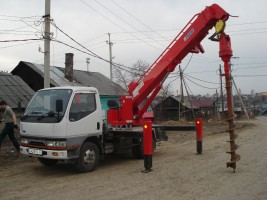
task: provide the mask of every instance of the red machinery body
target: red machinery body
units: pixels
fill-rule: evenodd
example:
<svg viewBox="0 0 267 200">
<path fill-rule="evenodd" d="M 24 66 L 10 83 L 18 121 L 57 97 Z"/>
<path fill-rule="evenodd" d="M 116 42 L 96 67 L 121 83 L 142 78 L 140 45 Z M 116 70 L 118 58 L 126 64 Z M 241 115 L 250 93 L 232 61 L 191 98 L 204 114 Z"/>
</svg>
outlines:
<svg viewBox="0 0 267 200">
<path fill-rule="evenodd" d="M 121 102 L 119 110 L 109 110 L 107 115 L 108 123 L 114 126 L 131 124 L 134 125 L 143 125 L 143 116 L 147 109 L 161 88 L 163 83 L 169 74 L 169 73 L 174 71 L 175 67 L 190 53 L 204 53 L 204 50 L 200 43 L 207 35 L 209 30 L 212 29 L 219 20 L 228 21 L 229 15 L 226 11 L 216 4 L 210 5 L 212 6 L 207 7 L 200 13 L 195 15 L 157 59 L 137 82 L 131 82 L 128 88 L 129 96 L 120 98 Z M 224 45 L 221 49 L 227 49 Z M 221 43 L 219 44 L 223 45 L 225 44 Z"/>
</svg>

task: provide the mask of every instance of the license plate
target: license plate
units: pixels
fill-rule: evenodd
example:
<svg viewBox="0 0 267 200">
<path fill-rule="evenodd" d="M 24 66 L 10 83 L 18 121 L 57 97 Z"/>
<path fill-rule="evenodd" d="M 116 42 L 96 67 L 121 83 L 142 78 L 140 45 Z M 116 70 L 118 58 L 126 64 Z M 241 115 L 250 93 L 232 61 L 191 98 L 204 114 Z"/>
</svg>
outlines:
<svg viewBox="0 0 267 200">
<path fill-rule="evenodd" d="M 42 150 L 36 149 L 29 149 L 28 152 L 30 154 L 38 155 L 42 155 Z"/>
</svg>

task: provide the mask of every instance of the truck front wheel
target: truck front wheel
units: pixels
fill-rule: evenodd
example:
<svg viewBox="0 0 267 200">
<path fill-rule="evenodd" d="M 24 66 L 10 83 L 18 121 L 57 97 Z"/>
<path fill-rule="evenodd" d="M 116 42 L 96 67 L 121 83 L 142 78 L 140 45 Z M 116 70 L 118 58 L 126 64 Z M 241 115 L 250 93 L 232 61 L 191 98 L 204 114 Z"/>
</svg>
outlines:
<svg viewBox="0 0 267 200">
<path fill-rule="evenodd" d="M 80 150 L 80 154 L 78 159 L 76 160 L 75 165 L 76 169 L 80 172 L 84 173 L 85 172 L 90 172 L 94 170 L 98 164 L 100 155 L 98 146 L 95 144 L 91 142 L 85 142 L 82 146 Z"/>
</svg>

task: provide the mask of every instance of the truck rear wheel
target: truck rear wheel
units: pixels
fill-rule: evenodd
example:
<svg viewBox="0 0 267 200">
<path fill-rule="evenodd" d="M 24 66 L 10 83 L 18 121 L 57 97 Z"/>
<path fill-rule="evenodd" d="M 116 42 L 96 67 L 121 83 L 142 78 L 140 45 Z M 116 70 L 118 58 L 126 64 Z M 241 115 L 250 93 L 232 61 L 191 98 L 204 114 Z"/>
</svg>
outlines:
<svg viewBox="0 0 267 200">
<path fill-rule="evenodd" d="M 132 152 L 135 158 L 139 159 L 143 159 L 144 157 L 144 147 L 143 140 L 142 138 L 139 144 L 132 147 Z M 152 143 L 153 153 L 156 148 L 156 142 L 154 138 L 153 139 Z"/>
<path fill-rule="evenodd" d="M 141 140 L 139 144 L 132 147 L 132 152 L 135 158 L 139 159 L 143 159 L 144 157 L 143 142 L 143 140 Z"/>
<path fill-rule="evenodd" d="M 54 159 L 41 158 L 39 157 L 38 159 L 40 163 L 41 163 L 46 166 L 52 166 L 57 164 L 58 160 Z"/>
<path fill-rule="evenodd" d="M 98 146 L 94 143 L 90 142 L 87 142 L 83 144 L 80 150 L 80 155 L 78 159 L 76 160 L 75 165 L 76 169 L 80 172 L 84 173 L 85 172 L 90 172 L 94 170 L 98 164 L 100 155 Z"/>
</svg>

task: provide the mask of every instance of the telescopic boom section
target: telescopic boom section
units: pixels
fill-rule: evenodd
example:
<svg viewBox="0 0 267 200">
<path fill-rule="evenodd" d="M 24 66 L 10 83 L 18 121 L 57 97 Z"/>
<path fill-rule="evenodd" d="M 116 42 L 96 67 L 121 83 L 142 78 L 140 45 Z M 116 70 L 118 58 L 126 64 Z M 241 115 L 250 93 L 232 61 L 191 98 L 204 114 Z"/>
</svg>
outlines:
<svg viewBox="0 0 267 200">
<path fill-rule="evenodd" d="M 188 53 L 205 53 L 200 43 L 207 35 L 209 30 L 212 29 L 219 20 L 228 21 L 229 15 L 226 11 L 216 4 L 207 7 L 200 13 L 195 15 L 176 37 L 146 72 L 139 81 L 129 83 L 129 96 L 121 98 L 121 108 L 116 112 L 115 110 L 111 116 L 112 120 L 108 121 L 113 125 L 120 125 L 129 122 L 135 125 L 141 124 L 143 115 L 160 89 L 164 81 L 170 73 L 174 71 L 175 67 L 186 57 Z M 127 117 L 123 119 L 122 115 L 126 116 L 124 112 L 127 112 Z"/>
</svg>

